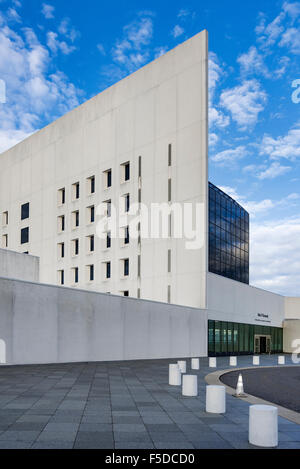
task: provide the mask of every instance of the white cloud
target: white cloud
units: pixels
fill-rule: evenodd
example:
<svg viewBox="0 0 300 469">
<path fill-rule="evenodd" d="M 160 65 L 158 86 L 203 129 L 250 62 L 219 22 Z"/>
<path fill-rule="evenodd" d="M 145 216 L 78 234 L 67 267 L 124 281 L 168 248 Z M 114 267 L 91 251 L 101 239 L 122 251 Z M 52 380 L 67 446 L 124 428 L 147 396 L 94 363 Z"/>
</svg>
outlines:
<svg viewBox="0 0 300 469">
<path fill-rule="evenodd" d="M 270 77 L 270 74 L 266 65 L 264 61 L 264 55 L 260 54 L 255 46 L 251 46 L 247 53 L 241 54 L 236 61 L 240 64 L 242 73 L 247 74 L 261 74 L 266 77 Z"/>
<path fill-rule="evenodd" d="M 258 287 L 270 290 L 283 295 L 300 296 L 300 218 L 290 219 L 274 220 L 251 225 L 250 254 L 250 273 L 251 283 Z"/>
<path fill-rule="evenodd" d="M 285 2 L 284 2 L 283 6 L 283 10 L 289 14 L 293 20 L 300 16 L 300 3 L 298 2 L 293 3 Z"/>
<path fill-rule="evenodd" d="M 300 54 L 300 39 L 299 41 L 300 31 L 299 23 L 296 23 L 300 15 L 300 2 L 296 2 L 292 3 L 288 2 L 284 2 L 281 12 L 276 17 L 273 21 L 267 24 L 266 19 L 263 15 L 260 22 L 256 29 L 257 37 L 261 48 L 269 52 L 276 43 L 281 47 L 287 47 L 292 54 Z"/>
<path fill-rule="evenodd" d="M 286 30 L 284 34 L 283 34 L 280 43 L 279 41 L 279 46 L 285 46 L 289 48 L 290 52 L 291 52 L 296 55 L 300 54 L 300 29 L 298 28 L 293 27 Z"/>
<path fill-rule="evenodd" d="M 19 23 L 21 22 L 21 18 L 17 11 L 13 8 L 9 8 L 7 12 L 7 16 L 9 20 L 15 21 Z"/>
<path fill-rule="evenodd" d="M 176 38 L 180 36 L 184 33 L 184 28 L 179 25 L 175 25 L 175 26 L 172 31 L 172 33 L 171 33 L 174 38 Z"/>
<path fill-rule="evenodd" d="M 228 149 L 220 152 L 212 156 L 211 159 L 213 162 L 222 164 L 223 165 L 232 164 L 246 156 L 248 153 L 245 146 L 239 146 L 234 149 Z"/>
<path fill-rule="evenodd" d="M 287 166 L 279 165 L 281 164 L 277 162 L 273 162 L 270 167 L 263 171 L 258 174 L 258 178 L 262 180 L 265 179 L 273 179 L 284 174 L 285 174 L 291 170 L 291 167 Z"/>
<path fill-rule="evenodd" d="M 266 135 L 263 138 L 263 140 L 260 146 L 260 155 L 268 155 L 272 159 L 277 159 L 284 158 L 293 161 L 300 157 L 300 121 L 295 127 L 288 131 L 287 135 L 276 138 Z"/>
<path fill-rule="evenodd" d="M 222 92 L 220 99 L 221 106 L 231 113 L 233 120 L 237 123 L 241 130 L 245 130 L 250 127 L 253 127 L 257 122 L 259 113 L 263 111 L 267 96 L 264 90 L 262 90 L 258 81 L 254 79 L 245 81 L 241 84 L 231 89 L 228 89 Z"/>
<path fill-rule="evenodd" d="M 218 83 L 220 82 L 225 73 L 221 66 L 216 54 L 210 51 L 208 64 L 209 74 L 209 121 L 210 127 L 225 128 L 230 124 L 230 118 L 221 111 L 214 102 L 215 100 L 215 96 Z"/>
<path fill-rule="evenodd" d="M 97 48 L 100 53 L 104 56 L 106 55 L 106 51 L 103 45 L 104 44 L 99 43 L 98 45 L 97 43 Z"/>
<path fill-rule="evenodd" d="M 227 127 L 230 123 L 230 119 L 229 116 L 227 116 L 221 111 L 214 107 L 210 107 L 209 110 L 209 119 L 210 127 L 214 127 L 223 128 Z"/>
<path fill-rule="evenodd" d="M 49 52 L 45 46 L 39 42 L 33 30 L 29 28 L 24 29 L 18 34 L 8 27 L 4 17 L 0 33 L 0 75 L 6 83 L 7 99 L 6 104 L 0 105 L 0 152 L 5 150 L 31 134 L 41 126 L 66 112 L 79 104 L 80 91 L 69 81 L 67 77 L 56 69 Z"/>
<path fill-rule="evenodd" d="M 121 68 L 118 73 L 122 75 L 126 72 L 131 73 L 146 63 L 150 55 L 149 44 L 153 35 L 153 21 L 149 11 L 146 16 L 141 14 L 139 18 L 123 28 L 123 38 L 117 41 L 112 50 L 112 57 L 114 62 Z M 113 77 L 116 75 L 111 66 L 110 68 L 113 72 Z"/>
<path fill-rule="evenodd" d="M 215 147 L 217 144 L 219 140 L 219 136 L 215 133 L 211 132 L 210 134 L 209 132 L 209 146 L 211 147 Z"/>
<path fill-rule="evenodd" d="M 62 41 L 58 39 L 58 34 L 50 30 L 47 34 L 47 45 L 52 52 L 56 54 L 60 50 L 64 55 L 68 55 L 72 53 L 72 52 L 76 50 L 76 48 L 74 45 L 70 45 L 65 42 L 67 41 L 62 40 Z"/>
<path fill-rule="evenodd" d="M 54 7 L 51 5 L 44 3 L 42 5 L 42 13 L 46 19 L 53 19 L 54 17 L 54 15 L 55 7 Z"/>
<path fill-rule="evenodd" d="M 64 18 L 61 22 L 58 28 L 58 32 L 62 35 L 66 37 L 68 39 L 73 43 L 80 37 L 80 32 L 73 27 L 69 18 Z"/>
<path fill-rule="evenodd" d="M 168 51 L 168 47 L 166 46 L 161 46 L 154 49 L 154 58 L 156 59 L 160 57 L 166 53 Z"/>
</svg>

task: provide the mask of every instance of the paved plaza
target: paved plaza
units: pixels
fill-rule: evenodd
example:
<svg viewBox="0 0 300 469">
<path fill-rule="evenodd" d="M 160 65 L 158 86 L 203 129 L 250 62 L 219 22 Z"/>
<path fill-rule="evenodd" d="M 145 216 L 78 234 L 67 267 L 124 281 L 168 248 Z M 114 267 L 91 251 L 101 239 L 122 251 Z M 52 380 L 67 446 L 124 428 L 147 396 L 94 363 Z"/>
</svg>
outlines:
<svg viewBox="0 0 300 469">
<path fill-rule="evenodd" d="M 205 414 L 205 376 L 213 370 L 208 368 L 208 358 L 201 359 L 201 370 L 196 372 L 199 378 L 199 398 L 182 398 L 180 387 L 172 387 L 168 385 L 168 365 L 176 360 L 160 360 L 96 363 L 0 367 L 0 448 L 51 448 L 158 449 L 212 449 L 253 448 L 248 442 L 248 403 L 227 395 L 227 412 L 224 416 Z M 279 417 L 279 448 L 300 448 L 300 426 Z M 277 356 L 266 356 L 261 359 L 262 366 L 277 364 Z M 238 357 L 238 367 L 251 366 L 253 357 Z M 218 369 L 228 369 L 228 358 L 218 358 Z M 289 365 L 291 358 L 286 358 Z"/>
</svg>

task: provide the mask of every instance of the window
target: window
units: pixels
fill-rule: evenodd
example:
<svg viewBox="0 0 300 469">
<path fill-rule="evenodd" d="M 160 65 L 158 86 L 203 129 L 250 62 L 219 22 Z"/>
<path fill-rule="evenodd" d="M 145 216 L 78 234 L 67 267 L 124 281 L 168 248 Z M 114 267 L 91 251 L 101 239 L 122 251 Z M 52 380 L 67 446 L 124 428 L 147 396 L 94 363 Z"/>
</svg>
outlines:
<svg viewBox="0 0 300 469">
<path fill-rule="evenodd" d="M 62 215 L 58 217 L 58 231 L 61 232 L 65 231 L 65 217 L 66 216 Z"/>
<path fill-rule="evenodd" d="M 171 251 L 169 248 L 168 253 L 168 273 L 171 273 Z"/>
<path fill-rule="evenodd" d="M 124 235 L 124 244 L 127 245 L 128 245 L 130 241 L 129 234 L 129 226 L 127 226 L 126 228 L 125 226 Z"/>
<path fill-rule="evenodd" d="M 141 192 L 141 188 L 139 188 L 138 191 L 138 203 L 141 203 L 141 197 L 142 199 Z"/>
<path fill-rule="evenodd" d="M 209 183 L 209 271 L 216 274 L 238 281 L 249 284 L 249 215 L 234 200 L 211 183 Z"/>
<path fill-rule="evenodd" d="M 80 222 L 79 216 L 79 212 L 78 210 L 73 212 L 72 213 L 72 229 L 74 229 L 78 227 L 79 227 L 79 220 Z"/>
<path fill-rule="evenodd" d="M 73 273 L 73 282 L 74 284 L 78 284 L 79 280 L 79 269 L 80 268 L 76 267 L 72 269 Z"/>
<path fill-rule="evenodd" d="M 3 212 L 2 217 L 2 224 L 3 226 L 7 226 L 8 224 L 8 211 L 4 211 L 6 212 Z"/>
<path fill-rule="evenodd" d="M 169 177 L 168 182 L 168 202 L 171 202 L 172 198 L 172 181 Z"/>
<path fill-rule="evenodd" d="M 8 246 L 8 236 L 9 235 L 5 234 L 3 235 L 2 236 L 2 248 L 7 248 Z"/>
<path fill-rule="evenodd" d="M 142 158 L 143 157 L 139 156 L 138 163 L 138 175 L 141 179 L 142 175 Z"/>
<path fill-rule="evenodd" d="M 58 246 L 58 257 L 60 258 L 64 258 L 65 256 L 65 244 L 63 243 L 59 243 Z"/>
<path fill-rule="evenodd" d="M 29 218 L 29 203 L 26 203 L 21 206 L 21 220 L 24 220 Z"/>
<path fill-rule="evenodd" d="M 94 223 L 95 219 L 95 208 L 94 206 L 90 206 L 89 208 L 88 206 L 88 222 L 90 223 Z"/>
<path fill-rule="evenodd" d="M 95 248 L 95 239 L 94 235 L 90 235 L 92 236 L 88 236 L 88 246 L 89 252 L 94 252 Z"/>
<path fill-rule="evenodd" d="M 89 281 L 92 281 L 90 282 L 94 281 L 94 265 L 89 265 L 88 268 L 88 277 Z"/>
<path fill-rule="evenodd" d="M 125 181 L 129 181 L 130 177 L 130 164 L 129 162 L 125 164 Z"/>
<path fill-rule="evenodd" d="M 129 276 L 129 259 L 124 259 L 124 276 Z"/>
<path fill-rule="evenodd" d="M 107 232 L 106 241 L 106 248 L 111 248 L 111 232 Z"/>
<path fill-rule="evenodd" d="M 88 192 L 90 195 L 95 193 L 95 176 L 91 176 L 91 177 L 87 179 L 88 185 Z"/>
<path fill-rule="evenodd" d="M 141 255 L 138 255 L 138 277 L 142 276 L 141 275 Z"/>
<path fill-rule="evenodd" d="M 76 239 L 72 240 L 72 255 L 75 256 L 79 255 L 79 239 Z"/>
<path fill-rule="evenodd" d="M 105 202 L 107 207 L 107 217 L 110 218 L 111 216 L 111 200 L 109 200 Z"/>
<path fill-rule="evenodd" d="M 168 146 L 168 166 L 171 167 L 172 165 L 172 146 L 170 143 Z"/>
<path fill-rule="evenodd" d="M 65 203 L 65 188 L 62 188 L 58 190 L 58 205 L 64 205 Z"/>
<path fill-rule="evenodd" d="M 141 297 L 141 290 L 139 287 L 137 290 L 137 298 L 140 299 Z"/>
<path fill-rule="evenodd" d="M 125 206 L 124 208 L 126 213 L 128 213 L 130 209 L 130 196 L 131 195 L 127 194 L 124 196 Z"/>
<path fill-rule="evenodd" d="M 58 273 L 58 282 L 60 285 L 64 285 L 65 281 L 64 276 L 64 270 L 59 270 Z"/>
<path fill-rule="evenodd" d="M 129 291 L 124 291 L 123 294 L 124 297 L 129 297 Z"/>
<path fill-rule="evenodd" d="M 126 182 L 130 180 L 130 162 L 126 162 L 121 165 L 121 183 L 122 183 Z"/>
<path fill-rule="evenodd" d="M 72 200 L 76 200 L 80 198 L 80 184 L 79 182 L 72 184 Z"/>
<path fill-rule="evenodd" d="M 167 295 L 167 299 L 168 303 L 171 303 L 171 287 L 172 286 L 168 285 Z"/>
<path fill-rule="evenodd" d="M 104 184 L 106 188 L 110 188 L 112 185 L 112 170 L 110 169 L 104 172 L 105 181 L 104 179 Z"/>
<path fill-rule="evenodd" d="M 21 244 L 25 244 L 29 242 L 29 229 L 28 227 L 21 229 Z"/>
<path fill-rule="evenodd" d="M 106 278 L 109 279 L 111 278 L 111 262 L 107 262 L 106 265 Z"/>
</svg>

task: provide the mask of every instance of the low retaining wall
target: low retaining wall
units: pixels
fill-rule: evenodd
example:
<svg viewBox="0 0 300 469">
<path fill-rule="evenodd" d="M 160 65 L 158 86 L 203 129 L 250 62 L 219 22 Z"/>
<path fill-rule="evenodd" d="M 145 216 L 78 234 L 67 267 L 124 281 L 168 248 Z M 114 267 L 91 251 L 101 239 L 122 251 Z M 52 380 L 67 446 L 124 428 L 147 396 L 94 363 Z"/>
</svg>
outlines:
<svg viewBox="0 0 300 469">
<path fill-rule="evenodd" d="M 207 312 L 203 310 L 154 302 L 41 284 L 0 278 L 0 351 L 6 349 L 5 360 L 1 357 L 0 361 L 9 364 L 25 364 L 123 360 L 207 356 Z"/>
</svg>

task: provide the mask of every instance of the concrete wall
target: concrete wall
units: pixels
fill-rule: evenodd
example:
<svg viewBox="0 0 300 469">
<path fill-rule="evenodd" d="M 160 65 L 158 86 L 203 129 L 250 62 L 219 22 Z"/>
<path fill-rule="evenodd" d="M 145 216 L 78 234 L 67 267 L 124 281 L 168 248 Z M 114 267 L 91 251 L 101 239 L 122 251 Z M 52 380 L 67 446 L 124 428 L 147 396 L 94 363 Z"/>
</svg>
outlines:
<svg viewBox="0 0 300 469">
<path fill-rule="evenodd" d="M 284 321 L 283 348 L 285 353 L 296 353 L 300 354 L 300 323 L 299 319 L 288 319 Z"/>
<path fill-rule="evenodd" d="M 0 249 L 0 277 L 5 277 L 14 279 L 30 281 L 37 282 L 39 281 L 39 258 L 34 256 L 23 254 L 5 249 Z"/>
<path fill-rule="evenodd" d="M 285 297 L 285 318 L 288 319 L 300 319 L 300 298 L 298 297 Z"/>
<path fill-rule="evenodd" d="M 211 319 L 229 321 L 240 323 L 261 325 L 265 326 L 282 327 L 284 319 L 284 297 L 238 282 L 214 274 L 208 273 L 208 318 Z"/>
<path fill-rule="evenodd" d="M 96 238 L 94 254 L 87 249 L 87 236 L 96 234 L 96 223 L 89 223 L 87 207 L 109 200 L 118 208 L 120 204 L 119 197 L 129 193 L 131 204 L 138 202 L 138 189 L 141 188 L 142 202 L 148 206 L 152 203 L 168 203 L 168 179 L 172 179 L 172 202 L 202 203 L 207 212 L 208 93 L 208 34 L 203 31 L 85 103 L 1 155 L 0 160 L 0 215 L 8 212 L 8 224 L 0 226 L 0 239 L 8 234 L 8 248 L 22 252 L 27 251 L 40 257 L 41 282 L 57 285 L 60 269 L 65 271 L 65 285 L 74 287 L 74 268 L 79 267 L 79 280 L 78 287 L 108 293 L 120 294 L 127 290 L 135 298 L 140 288 L 141 298 L 167 302 L 169 285 L 171 289 L 171 302 L 202 308 L 206 307 L 207 233 L 207 217 L 205 213 L 201 226 L 205 245 L 196 251 L 187 250 L 183 239 L 143 239 L 139 247 L 137 240 L 132 239 L 127 247 L 121 239 L 114 240 L 109 250 L 101 240 Z M 20 220 L 20 206 L 30 202 L 30 219 Z M 30 229 L 29 244 L 20 245 L 20 230 L 26 227 Z M 131 178 L 127 183 L 122 178 L 122 165 L 130 161 Z M 130 276 L 124 278 L 121 261 L 125 258 L 130 258 Z M 112 168 L 112 188 L 107 188 L 104 182 L 104 172 Z M 59 233 L 57 218 L 63 214 L 66 218 L 66 232 Z M 96 177 L 96 192 L 90 195 L 87 179 L 92 176 Z M 72 213 L 76 210 L 80 211 L 80 227 L 72 227 Z M 80 182 L 80 198 L 75 201 L 72 196 L 72 185 Z M 76 256 L 72 254 L 72 242 L 75 238 L 80 240 L 80 253 Z M 111 261 L 111 280 L 105 278 L 104 261 Z M 58 191 L 62 188 L 66 189 L 66 201 L 63 205 L 58 202 Z M 89 264 L 95 267 L 95 279 L 90 283 L 87 273 Z M 168 249 L 172 250 L 172 272 L 168 273 Z M 58 243 L 65 243 L 65 258 L 59 256 Z M 168 166 L 168 145 L 172 144 L 172 165 Z M 139 155 L 142 159 L 142 177 L 138 175 Z M 141 275 L 138 276 L 138 254 L 141 254 Z"/>
<path fill-rule="evenodd" d="M 207 356 L 207 312 L 196 309 L 84 291 L 0 278 L 0 346 L 4 342 L 6 346 L 6 364 L 50 363 L 142 359 L 201 356 Z"/>
</svg>

